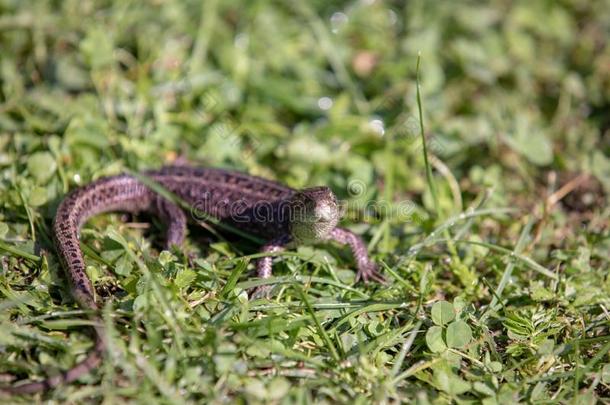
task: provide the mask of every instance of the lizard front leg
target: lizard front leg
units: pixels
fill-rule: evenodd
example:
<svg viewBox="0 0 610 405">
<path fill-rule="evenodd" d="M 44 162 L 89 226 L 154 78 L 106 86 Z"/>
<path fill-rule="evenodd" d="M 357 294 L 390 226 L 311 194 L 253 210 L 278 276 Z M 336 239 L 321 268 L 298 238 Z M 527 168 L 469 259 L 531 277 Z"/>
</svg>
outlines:
<svg viewBox="0 0 610 405">
<path fill-rule="evenodd" d="M 385 279 L 379 272 L 376 264 L 370 260 L 366 246 L 361 238 L 349 230 L 337 227 L 330 232 L 329 239 L 337 242 L 343 245 L 348 245 L 350 248 L 356 261 L 358 272 L 357 271 L 356 281 L 362 280 L 367 283 L 370 280 L 374 280 L 381 283 L 385 283 Z"/>
<path fill-rule="evenodd" d="M 158 197 L 154 209 L 164 223 L 165 221 L 167 228 L 165 245 L 167 249 L 171 249 L 174 246 L 180 247 L 185 240 L 187 225 L 187 219 L 183 210 L 177 205 L 162 197 Z"/>
<path fill-rule="evenodd" d="M 262 247 L 260 251 L 262 253 L 274 253 L 284 251 L 292 242 L 292 238 L 288 235 L 283 235 L 269 242 Z M 269 256 L 266 256 L 259 259 L 257 263 L 257 276 L 263 279 L 271 277 L 272 273 L 272 265 L 273 257 Z M 268 285 L 264 285 L 255 288 L 251 295 L 251 298 L 256 298 L 269 296 L 272 286 Z"/>
</svg>

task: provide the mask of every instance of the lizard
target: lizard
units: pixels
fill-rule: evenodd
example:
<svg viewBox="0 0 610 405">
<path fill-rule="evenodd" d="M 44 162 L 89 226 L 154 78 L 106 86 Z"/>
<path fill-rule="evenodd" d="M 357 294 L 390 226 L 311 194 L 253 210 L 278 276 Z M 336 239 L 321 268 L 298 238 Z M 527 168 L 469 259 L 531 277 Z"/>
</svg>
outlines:
<svg viewBox="0 0 610 405">
<path fill-rule="evenodd" d="M 166 224 L 165 247 L 180 247 L 186 236 L 188 218 L 181 207 L 146 184 L 142 179 L 147 178 L 183 201 L 192 209 L 193 217 L 200 213 L 215 219 L 221 223 L 256 236 L 266 241 L 259 251 L 266 254 L 256 262 L 256 273 L 262 280 L 272 275 L 272 254 L 298 245 L 332 241 L 349 246 L 354 256 L 357 268 L 356 280 L 384 282 L 384 278 L 368 255 L 366 246 L 361 238 L 349 230 L 337 226 L 341 214 L 336 196 L 329 187 L 321 186 L 296 190 L 277 182 L 235 171 L 213 168 L 200 168 L 188 166 L 167 166 L 157 170 L 144 171 L 142 177 L 126 174 L 101 178 L 68 194 L 58 207 L 53 224 L 53 236 L 60 260 L 67 273 L 74 299 L 82 308 L 98 314 L 100 308 L 92 284 L 85 270 L 85 260 L 79 244 L 80 228 L 93 216 L 106 212 L 120 211 L 134 213 L 147 212 L 159 217 Z M 105 331 L 99 315 L 93 315 L 96 344 L 84 360 L 59 375 L 42 380 L 0 388 L 0 390 L 14 394 L 28 394 L 46 390 L 75 380 L 99 366 L 106 348 Z M 253 295 L 268 295 L 269 287 L 262 286 Z"/>
</svg>

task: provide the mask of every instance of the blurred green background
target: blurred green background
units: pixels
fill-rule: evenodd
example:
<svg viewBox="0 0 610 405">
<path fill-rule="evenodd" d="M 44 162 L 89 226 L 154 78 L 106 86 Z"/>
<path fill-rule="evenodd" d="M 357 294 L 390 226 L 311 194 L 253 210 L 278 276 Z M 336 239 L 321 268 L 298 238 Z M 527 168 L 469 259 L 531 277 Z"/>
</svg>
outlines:
<svg viewBox="0 0 610 405">
<path fill-rule="evenodd" d="M 107 367 L 82 381 L 91 385 L 63 387 L 48 395 L 55 400 L 204 401 L 377 401 L 541 401 L 609 398 L 608 346 L 610 139 L 610 1 L 600 0 L 456 2 L 424 1 L 177 1 L 0 1 L 0 232 L 2 320 L 0 370 L 35 379 L 67 368 L 90 347 L 85 317 L 75 309 L 54 255 L 49 232 L 56 205 L 69 190 L 102 176 L 179 162 L 233 168 L 298 186 L 329 185 L 350 208 L 344 224 L 365 237 L 374 258 L 387 264 L 388 287 L 353 285 L 357 292 L 323 284 L 307 291 L 315 311 L 308 313 L 297 290 L 286 287 L 271 307 L 253 306 L 242 299 L 248 271 L 243 272 L 236 290 L 223 289 L 239 258 L 256 249 L 239 241 L 228 243 L 194 232 L 185 250 L 201 258 L 193 264 L 178 252 L 157 254 L 158 223 L 145 232 L 116 215 L 96 219 L 83 233 L 91 276 L 109 305 L 105 319 L 114 326 L 117 348 Z M 277 265 L 277 275 L 309 274 L 350 284 L 355 276 L 349 256 L 337 248 L 304 247 Z M 462 352 L 442 349 L 423 336 L 436 322 L 429 305 L 458 297 L 453 307 L 474 336 Z M 436 199 L 427 183 L 416 98 L 418 57 L 425 134 L 437 193 Z M 170 322 L 163 313 L 170 309 L 180 316 Z M 333 332 L 327 337 L 311 317 Z M 59 315 L 49 321 L 39 317 L 51 312 Z M 404 344 L 413 330 L 414 346 Z"/>
</svg>

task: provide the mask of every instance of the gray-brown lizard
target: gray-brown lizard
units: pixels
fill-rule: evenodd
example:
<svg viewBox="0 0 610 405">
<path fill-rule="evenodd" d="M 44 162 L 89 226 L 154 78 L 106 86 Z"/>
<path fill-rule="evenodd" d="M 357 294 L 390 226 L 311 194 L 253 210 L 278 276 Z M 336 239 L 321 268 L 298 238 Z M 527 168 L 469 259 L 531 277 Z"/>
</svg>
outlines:
<svg viewBox="0 0 610 405">
<path fill-rule="evenodd" d="M 361 239 L 352 232 L 336 226 L 340 216 L 336 198 L 328 187 L 315 187 L 298 191 L 269 180 L 236 172 L 219 169 L 176 166 L 143 173 L 146 177 L 188 204 L 195 213 L 202 213 L 217 220 L 221 223 L 256 236 L 267 241 L 260 251 L 268 253 L 278 252 L 291 246 L 331 240 L 350 247 L 354 255 L 358 271 L 356 279 L 384 281 L 374 263 L 369 259 L 366 247 Z M 60 205 L 57 211 L 53 227 L 54 236 L 58 253 L 71 283 L 75 299 L 82 308 L 99 311 L 92 285 L 85 271 L 85 262 L 79 243 L 79 230 L 88 219 L 97 214 L 110 211 L 149 212 L 160 217 L 167 224 L 166 247 L 182 244 L 186 233 L 187 217 L 181 208 L 155 191 L 139 178 L 129 175 L 120 175 L 100 179 L 69 194 Z M 104 339 L 105 334 L 99 318 L 95 318 L 97 326 L 95 347 L 85 360 L 62 374 L 39 382 L 32 382 L 0 389 L 17 394 L 33 393 L 73 381 L 97 366 L 100 362 L 106 346 Z M 272 257 L 266 255 L 257 262 L 257 275 L 262 278 L 271 277 Z M 267 293 L 265 289 L 259 289 L 258 293 Z"/>
</svg>

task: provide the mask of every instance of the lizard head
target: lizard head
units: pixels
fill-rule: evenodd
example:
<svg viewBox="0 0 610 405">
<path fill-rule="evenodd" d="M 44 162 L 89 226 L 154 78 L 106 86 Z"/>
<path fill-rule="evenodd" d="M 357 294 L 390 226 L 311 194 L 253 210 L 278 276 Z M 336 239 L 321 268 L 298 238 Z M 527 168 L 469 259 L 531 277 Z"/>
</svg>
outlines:
<svg viewBox="0 0 610 405">
<path fill-rule="evenodd" d="M 335 195 L 328 187 L 313 187 L 300 190 L 290 199 L 290 232 L 292 237 L 297 241 L 303 243 L 312 243 L 326 239 L 330 233 L 336 226 L 340 217 L 340 212 Z"/>
</svg>

